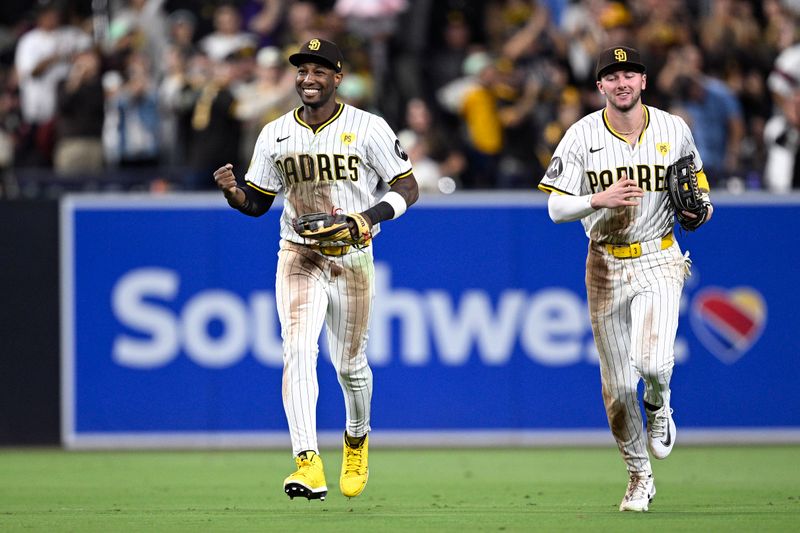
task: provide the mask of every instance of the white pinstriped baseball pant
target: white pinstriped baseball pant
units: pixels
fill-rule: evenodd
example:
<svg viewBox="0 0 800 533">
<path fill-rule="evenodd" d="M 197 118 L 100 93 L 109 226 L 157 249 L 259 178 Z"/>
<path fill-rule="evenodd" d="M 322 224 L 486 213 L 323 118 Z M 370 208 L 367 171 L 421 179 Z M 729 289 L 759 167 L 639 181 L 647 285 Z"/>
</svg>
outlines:
<svg viewBox="0 0 800 533">
<path fill-rule="evenodd" d="M 276 278 L 276 297 L 283 341 L 283 368 L 282 394 L 294 455 L 306 450 L 319 452 L 316 427 L 318 341 L 324 322 L 326 326 L 328 346 L 332 362 L 344 395 L 346 410 L 346 430 L 350 436 L 362 436 L 370 430 L 370 411 L 373 379 L 366 355 L 369 322 L 374 292 L 374 267 L 371 247 L 339 257 L 323 256 L 307 247 L 281 240 Z"/>
<path fill-rule="evenodd" d="M 630 473 L 651 473 L 638 390 L 640 378 L 644 383 L 644 401 L 659 406 L 670 401 L 670 381 L 674 364 L 674 344 L 677 331 L 681 293 L 688 266 L 687 259 L 682 255 L 677 242 L 668 248 L 634 258 L 617 259 L 607 252 L 602 244 L 590 242 L 587 260 L 586 283 L 591 323 L 600 361 L 602 394 L 610 428 Z"/>
</svg>

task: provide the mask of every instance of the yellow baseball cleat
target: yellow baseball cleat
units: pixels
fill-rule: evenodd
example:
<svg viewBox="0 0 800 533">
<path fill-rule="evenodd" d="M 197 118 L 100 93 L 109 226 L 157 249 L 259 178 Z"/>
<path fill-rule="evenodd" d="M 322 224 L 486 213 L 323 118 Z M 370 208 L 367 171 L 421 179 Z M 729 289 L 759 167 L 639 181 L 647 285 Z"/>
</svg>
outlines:
<svg viewBox="0 0 800 533">
<path fill-rule="evenodd" d="M 327 490 L 322 461 L 319 455 L 311 451 L 309 451 L 295 458 L 297 466 L 297 471 L 286 478 L 284 482 L 284 490 L 291 500 L 298 496 L 307 498 L 308 500 L 317 499 L 324 500 L 327 494 Z"/>
<path fill-rule="evenodd" d="M 366 435 L 360 445 L 354 448 L 349 445 L 345 434 L 343 449 L 343 459 L 340 480 L 340 489 L 343 495 L 350 498 L 360 495 L 367 483 L 369 470 L 368 469 L 368 435 Z"/>
</svg>

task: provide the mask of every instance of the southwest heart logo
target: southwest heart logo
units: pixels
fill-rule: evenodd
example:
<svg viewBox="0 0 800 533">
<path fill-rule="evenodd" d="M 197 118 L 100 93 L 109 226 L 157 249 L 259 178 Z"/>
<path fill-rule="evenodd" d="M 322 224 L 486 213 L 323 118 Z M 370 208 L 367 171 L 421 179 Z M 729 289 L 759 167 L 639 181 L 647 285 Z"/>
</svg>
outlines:
<svg viewBox="0 0 800 533">
<path fill-rule="evenodd" d="M 766 324 L 767 308 L 764 300 L 760 293 L 749 287 L 739 287 L 729 290 L 713 287 L 702 290 L 693 300 L 690 317 L 692 328 L 703 345 L 721 361 L 727 364 L 733 364 L 749 350 L 761 335 Z"/>
</svg>

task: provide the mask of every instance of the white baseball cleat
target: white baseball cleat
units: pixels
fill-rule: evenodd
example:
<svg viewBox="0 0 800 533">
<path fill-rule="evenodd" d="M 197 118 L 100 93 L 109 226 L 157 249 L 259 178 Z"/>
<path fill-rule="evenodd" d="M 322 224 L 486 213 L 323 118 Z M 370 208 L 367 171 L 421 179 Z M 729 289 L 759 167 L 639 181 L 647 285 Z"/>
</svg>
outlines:
<svg viewBox="0 0 800 533">
<path fill-rule="evenodd" d="M 648 511 L 649 504 L 654 498 L 656 491 L 652 474 L 642 477 L 636 474 L 631 474 L 625 495 L 618 510 L 625 511 L 644 512 Z"/>
<path fill-rule="evenodd" d="M 673 410 L 667 404 L 654 411 L 645 408 L 647 419 L 648 449 L 653 457 L 657 459 L 665 459 L 671 452 L 676 439 L 676 426 L 672 417 Z"/>
</svg>

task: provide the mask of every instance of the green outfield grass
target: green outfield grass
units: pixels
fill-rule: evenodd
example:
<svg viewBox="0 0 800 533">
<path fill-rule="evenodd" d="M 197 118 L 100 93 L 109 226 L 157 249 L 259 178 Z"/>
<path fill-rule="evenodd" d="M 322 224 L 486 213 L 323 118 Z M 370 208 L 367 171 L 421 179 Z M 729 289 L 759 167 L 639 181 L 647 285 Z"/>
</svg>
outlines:
<svg viewBox="0 0 800 533">
<path fill-rule="evenodd" d="M 290 500 L 282 493 L 282 480 L 294 467 L 288 452 L 265 451 L 101 452 L 66 452 L 58 450 L 0 450 L 0 531 L 66 531 L 85 532 L 140 531 L 260 531 L 313 532 L 336 531 L 368 532 L 399 531 L 644 531 L 662 533 L 677 531 L 800 531 L 800 446 L 768 447 L 677 447 L 669 459 L 654 465 L 658 494 L 648 514 L 620 513 L 617 509 L 628 478 L 615 448 L 564 449 L 391 450 L 374 447 L 371 454 L 371 478 L 365 491 L 359 498 L 348 500 L 337 491 L 341 450 L 322 450 L 329 490 L 327 501 Z"/>
</svg>

